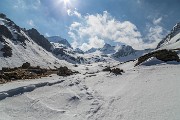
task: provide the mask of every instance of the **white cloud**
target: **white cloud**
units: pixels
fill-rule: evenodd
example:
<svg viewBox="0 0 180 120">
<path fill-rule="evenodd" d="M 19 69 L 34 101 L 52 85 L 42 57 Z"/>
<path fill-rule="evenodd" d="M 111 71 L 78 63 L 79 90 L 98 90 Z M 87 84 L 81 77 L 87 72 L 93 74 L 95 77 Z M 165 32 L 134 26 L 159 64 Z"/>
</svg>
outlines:
<svg viewBox="0 0 180 120">
<path fill-rule="evenodd" d="M 163 39 L 168 32 L 160 25 L 159 25 L 161 22 L 163 18 L 161 16 L 160 18 L 154 19 L 152 21 L 153 24 L 148 24 L 146 28 L 148 31 L 145 39 L 148 40 L 148 43 L 146 43 L 143 45 L 149 48 L 155 48 L 159 42 Z"/>
<path fill-rule="evenodd" d="M 89 44 L 90 46 L 95 48 L 99 48 L 103 47 L 105 43 L 104 40 L 100 39 L 96 36 L 95 37 L 91 37 L 89 40 Z"/>
<path fill-rule="evenodd" d="M 156 19 L 153 20 L 153 24 L 156 25 L 158 25 L 160 22 L 161 24 L 162 18 L 161 16 L 160 18 Z"/>
<path fill-rule="evenodd" d="M 71 25 L 72 28 L 75 28 L 81 26 L 81 23 L 77 22 L 73 22 Z"/>
<path fill-rule="evenodd" d="M 81 23 L 77 22 L 72 23 L 70 27 L 69 35 L 77 42 L 77 39 L 79 44 L 77 44 L 83 48 L 87 48 L 96 47 L 94 48 L 100 47 L 104 44 L 104 40 L 111 40 L 117 42 L 125 43 L 125 44 L 133 46 L 136 49 L 142 49 L 143 42 L 141 34 L 138 30 L 136 26 L 132 23 L 130 21 L 126 21 L 122 22 L 117 20 L 110 15 L 107 11 L 104 11 L 103 14 L 90 15 L 82 16 Z"/>
<path fill-rule="evenodd" d="M 28 20 L 27 23 L 29 25 L 32 27 L 35 27 L 34 21 L 32 20 Z"/>
<path fill-rule="evenodd" d="M 68 8 L 67 13 L 69 16 L 75 16 L 79 18 L 83 17 L 81 15 L 77 10 L 78 9 L 73 10 L 69 9 Z"/>
<path fill-rule="evenodd" d="M 148 33 L 146 37 L 146 39 L 150 42 L 145 44 L 147 46 L 145 47 L 153 48 L 157 46 L 157 45 L 163 38 L 167 32 L 162 26 L 156 25 L 152 25 L 148 27 Z"/>
<path fill-rule="evenodd" d="M 73 48 L 77 48 L 79 44 L 78 43 L 75 39 L 71 44 L 71 45 Z"/>
<path fill-rule="evenodd" d="M 89 44 L 85 43 L 83 43 L 79 48 L 84 51 L 86 51 L 92 48 Z"/>
</svg>

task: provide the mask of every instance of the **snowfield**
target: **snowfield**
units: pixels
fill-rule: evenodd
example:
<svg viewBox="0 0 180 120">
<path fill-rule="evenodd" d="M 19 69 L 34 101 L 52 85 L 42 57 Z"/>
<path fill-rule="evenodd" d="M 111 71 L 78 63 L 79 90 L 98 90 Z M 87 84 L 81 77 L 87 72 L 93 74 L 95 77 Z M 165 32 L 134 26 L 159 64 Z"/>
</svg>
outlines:
<svg viewBox="0 0 180 120">
<path fill-rule="evenodd" d="M 102 62 L 88 65 L 80 65 L 77 67 L 71 68 L 81 72 L 81 74 L 74 75 L 67 77 L 62 77 L 54 75 L 44 78 L 32 80 L 18 81 L 0 85 L 0 120 L 180 120 L 180 75 L 179 77 L 180 69 L 180 64 L 173 62 L 168 64 L 164 63 L 152 64 L 148 67 L 150 61 L 147 61 L 148 65 L 145 64 L 140 66 L 134 67 L 135 62 L 128 62 L 123 64 L 115 63 L 110 63 L 111 66 L 115 66 L 124 69 L 126 72 L 121 75 L 117 76 L 107 72 L 100 72 L 107 64 Z"/>
</svg>

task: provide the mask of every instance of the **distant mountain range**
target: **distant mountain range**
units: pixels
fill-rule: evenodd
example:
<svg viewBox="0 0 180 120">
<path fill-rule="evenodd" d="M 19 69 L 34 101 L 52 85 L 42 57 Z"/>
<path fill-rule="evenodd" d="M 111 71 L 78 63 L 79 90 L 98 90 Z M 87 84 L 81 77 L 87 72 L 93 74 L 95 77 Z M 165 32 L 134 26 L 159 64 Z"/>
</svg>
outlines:
<svg viewBox="0 0 180 120">
<path fill-rule="evenodd" d="M 141 56 L 152 51 L 152 49 L 140 50 L 136 50 L 129 46 L 128 45 L 114 46 L 106 43 L 102 48 L 92 48 L 85 52 L 78 48 L 73 49 L 69 42 L 65 39 L 59 36 L 52 36 L 47 38 L 40 34 L 37 30 L 33 28 L 29 30 L 24 29 L 20 27 L 8 18 L 7 18 L 5 14 L 0 14 L 0 67 L 14 67 L 22 65 L 24 62 L 28 62 L 34 65 L 39 65 L 43 67 L 50 67 L 59 66 L 70 63 L 77 64 L 86 63 L 99 62 L 111 60 L 117 60 L 121 62 L 132 60 L 136 59 Z M 157 49 L 180 49 L 180 23 L 177 23 L 173 28 L 169 34 L 158 44 Z"/>
</svg>

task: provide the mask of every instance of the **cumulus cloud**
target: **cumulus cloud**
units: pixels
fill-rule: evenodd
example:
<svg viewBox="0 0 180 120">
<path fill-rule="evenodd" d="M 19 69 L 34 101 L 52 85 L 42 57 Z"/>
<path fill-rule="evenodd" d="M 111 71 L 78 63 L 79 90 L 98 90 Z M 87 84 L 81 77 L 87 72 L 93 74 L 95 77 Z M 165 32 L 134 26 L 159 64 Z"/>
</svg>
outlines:
<svg viewBox="0 0 180 120">
<path fill-rule="evenodd" d="M 82 17 L 81 22 L 75 22 L 71 24 L 69 33 L 70 37 L 74 40 L 74 42 L 78 43 L 78 46 L 76 43 L 76 47 L 84 48 L 88 48 L 87 49 L 94 47 L 95 48 L 102 47 L 104 44 L 104 40 L 111 40 L 115 42 L 120 42 L 129 45 L 133 46 L 136 49 L 142 49 L 143 42 L 141 33 L 140 33 L 135 25 L 129 21 L 119 21 L 114 18 L 106 11 L 104 11 L 103 14 L 89 15 L 89 14 L 85 16 L 80 16 Z"/>
<path fill-rule="evenodd" d="M 158 43 L 162 40 L 167 33 L 167 30 L 166 30 L 160 25 L 162 20 L 162 17 L 161 17 L 157 19 L 155 19 L 151 22 L 154 24 L 151 24 L 147 25 L 148 33 L 147 31 L 146 39 L 147 39 L 149 43 L 145 43 L 145 46 L 151 48 L 152 48 L 156 47 Z"/>
<path fill-rule="evenodd" d="M 105 44 L 104 40 L 100 39 L 96 36 L 95 37 L 91 37 L 89 40 L 89 45 L 94 47 L 95 48 L 99 48 L 100 46 L 100 48 L 104 46 Z"/>
<path fill-rule="evenodd" d="M 69 16 L 75 16 L 79 18 L 81 18 L 81 14 L 76 10 L 78 9 L 73 10 L 69 9 L 68 8 L 67 13 Z"/>
<path fill-rule="evenodd" d="M 87 43 L 83 43 L 80 47 L 81 50 L 85 51 L 92 48 L 92 47 L 95 48 L 102 48 L 105 44 L 104 40 L 100 39 L 96 36 L 95 37 L 89 38 L 89 42 Z"/>
</svg>

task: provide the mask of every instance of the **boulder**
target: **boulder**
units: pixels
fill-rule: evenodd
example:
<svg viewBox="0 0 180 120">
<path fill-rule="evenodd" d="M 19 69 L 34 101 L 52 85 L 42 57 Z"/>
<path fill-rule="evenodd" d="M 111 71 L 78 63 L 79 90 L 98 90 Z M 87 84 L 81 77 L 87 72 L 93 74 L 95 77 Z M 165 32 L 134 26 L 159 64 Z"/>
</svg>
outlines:
<svg viewBox="0 0 180 120">
<path fill-rule="evenodd" d="M 73 72 L 65 66 L 66 67 L 62 67 L 58 68 L 58 70 L 57 75 L 62 76 L 69 76 L 73 74 Z"/>
</svg>

